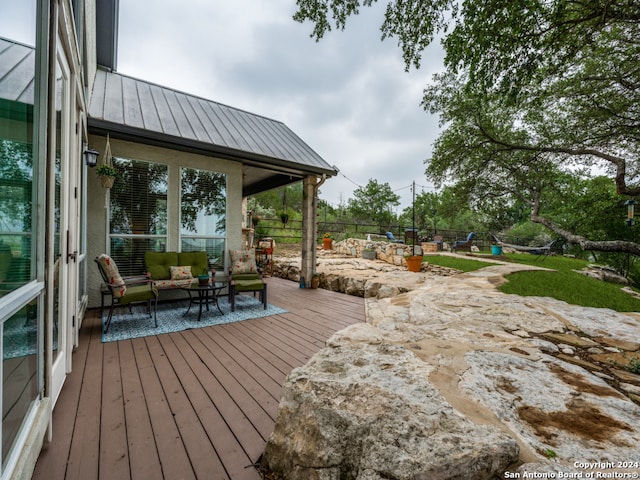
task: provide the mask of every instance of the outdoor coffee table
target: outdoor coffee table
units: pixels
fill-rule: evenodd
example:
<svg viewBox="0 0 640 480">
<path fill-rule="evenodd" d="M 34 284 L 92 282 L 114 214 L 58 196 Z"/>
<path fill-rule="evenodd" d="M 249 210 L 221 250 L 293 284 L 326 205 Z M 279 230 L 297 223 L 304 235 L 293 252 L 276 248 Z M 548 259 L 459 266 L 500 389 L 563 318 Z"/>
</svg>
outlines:
<svg viewBox="0 0 640 480">
<path fill-rule="evenodd" d="M 228 281 L 227 279 L 216 278 L 216 282 L 211 282 L 204 285 L 196 283 L 180 288 L 188 292 L 189 296 L 189 307 L 183 316 L 185 316 L 189 313 L 191 306 L 195 304 L 199 305 L 198 320 L 199 322 L 201 320 L 203 305 L 206 306 L 206 310 L 209 311 L 209 305 L 214 303 L 222 315 L 223 313 L 218 302 L 218 297 L 221 290 L 227 287 Z"/>
</svg>

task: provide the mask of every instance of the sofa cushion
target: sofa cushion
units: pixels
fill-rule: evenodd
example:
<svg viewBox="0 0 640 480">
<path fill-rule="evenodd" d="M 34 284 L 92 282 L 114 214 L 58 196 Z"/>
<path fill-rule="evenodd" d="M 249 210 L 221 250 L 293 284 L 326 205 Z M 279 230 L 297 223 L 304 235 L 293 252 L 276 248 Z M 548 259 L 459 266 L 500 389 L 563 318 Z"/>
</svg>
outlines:
<svg viewBox="0 0 640 480">
<path fill-rule="evenodd" d="M 191 266 L 191 272 L 193 277 L 197 277 L 199 275 L 208 274 L 208 254 L 204 251 L 199 251 L 195 252 L 182 252 L 178 254 L 178 264 L 173 265 L 180 265 Z"/>
<path fill-rule="evenodd" d="M 249 250 L 231 250 L 229 251 L 231 263 L 231 269 L 234 276 L 237 274 L 258 273 L 258 271 L 255 259 L 255 249 L 251 249 Z"/>
<path fill-rule="evenodd" d="M 149 284 L 144 284 L 142 285 L 135 285 L 128 287 L 126 297 L 120 299 L 120 303 L 123 305 L 144 301 L 151 300 L 154 296 L 157 297 L 157 289 Z"/>
<path fill-rule="evenodd" d="M 198 278 L 190 278 L 192 279 L 174 280 L 169 279 L 163 280 L 158 280 L 153 282 L 155 288 L 159 290 L 172 289 L 184 287 L 188 287 L 190 285 L 198 282 Z"/>
<path fill-rule="evenodd" d="M 153 280 L 166 280 L 171 278 L 170 270 L 170 266 L 181 265 L 186 265 L 178 261 L 178 252 L 157 252 L 147 251 L 145 254 L 145 264 L 147 272 L 150 274 Z"/>
<path fill-rule="evenodd" d="M 236 292 L 251 291 L 259 291 L 264 289 L 264 283 L 262 279 L 258 278 L 259 279 L 247 280 L 234 280 L 234 288 Z"/>
<path fill-rule="evenodd" d="M 170 266 L 170 280 L 179 280 L 192 279 L 193 277 L 191 270 L 191 265 L 185 266 Z"/>
<path fill-rule="evenodd" d="M 103 254 L 97 259 L 110 284 L 113 297 L 120 298 L 124 296 L 127 291 L 127 288 L 123 279 L 119 272 L 118 267 L 111 257 L 105 254 Z"/>
</svg>

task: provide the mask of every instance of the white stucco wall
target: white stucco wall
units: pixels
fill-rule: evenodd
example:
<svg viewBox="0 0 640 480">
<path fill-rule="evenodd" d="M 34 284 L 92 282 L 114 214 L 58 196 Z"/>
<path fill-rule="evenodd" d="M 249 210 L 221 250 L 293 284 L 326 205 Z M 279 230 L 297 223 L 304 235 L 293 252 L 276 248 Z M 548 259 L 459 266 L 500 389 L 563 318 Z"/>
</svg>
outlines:
<svg viewBox="0 0 640 480">
<path fill-rule="evenodd" d="M 179 205 L 180 167 L 186 167 L 211 170 L 227 174 L 227 207 L 226 224 L 227 232 L 226 249 L 240 249 L 242 242 L 241 228 L 242 220 L 242 165 L 236 162 L 130 142 L 111 139 L 110 143 L 113 156 L 136 160 L 155 162 L 168 165 L 169 171 L 168 213 L 169 236 L 167 247 L 169 251 L 179 251 L 179 239 L 178 235 L 180 210 Z M 94 169 L 89 169 L 87 181 L 87 242 L 89 307 L 96 307 L 100 305 L 99 289 L 101 278 L 93 259 L 103 253 L 107 252 L 108 244 L 107 234 L 108 222 L 107 196 L 109 191 L 102 187 Z M 89 146 L 101 152 L 100 163 L 106 146 L 106 137 L 89 136 Z"/>
</svg>

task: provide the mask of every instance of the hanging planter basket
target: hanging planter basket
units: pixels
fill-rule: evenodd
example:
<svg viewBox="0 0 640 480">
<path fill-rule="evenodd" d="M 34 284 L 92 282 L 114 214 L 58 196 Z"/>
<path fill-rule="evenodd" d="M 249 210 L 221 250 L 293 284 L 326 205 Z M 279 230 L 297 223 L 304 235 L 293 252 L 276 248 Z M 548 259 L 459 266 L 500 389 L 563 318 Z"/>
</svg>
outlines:
<svg viewBox="0 0 640 480">
<path fill-rule="evenodd" d="M 102 161 L 96 169 L 96 173 L 100 180 L 102 187 L 109 189 L 113 187 L 117 174 L 117 172 L 112 163 L 112 156 L 110 144 L 109 135 L 107 137 L 104 155 Z"/>
<path fill-rule="evenodd" d="M 111 176 L 104 175 L 100 175 L 99 177 L 101 184 L 103 188 L 108 188 L 108 189 L 113 187 L 115 181 L 115 177 Z"/>
</svg>

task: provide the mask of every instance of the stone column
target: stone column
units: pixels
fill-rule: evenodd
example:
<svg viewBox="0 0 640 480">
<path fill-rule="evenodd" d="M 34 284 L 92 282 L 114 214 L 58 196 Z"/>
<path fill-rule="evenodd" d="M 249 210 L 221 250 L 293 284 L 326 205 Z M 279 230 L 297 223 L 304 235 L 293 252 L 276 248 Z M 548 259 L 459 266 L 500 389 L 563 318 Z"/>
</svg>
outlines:
<svg viewBox="0 0 640 480">
<path fill-rule="evenodd" d="M 317 205 L 317 190 L 318 184 L 317 177 L 313 176 L 306 176 L 303 180 L 302 230 L 301 276 L 305 278 L 305 285 L 310 285 L 311 278 L 315 270 L 316 258 L 316 227 Z"/>
</svg>

